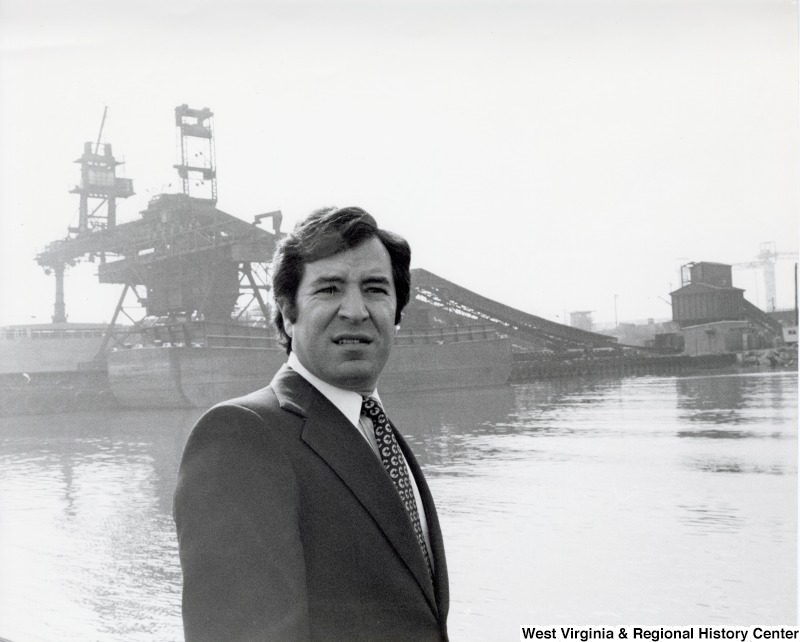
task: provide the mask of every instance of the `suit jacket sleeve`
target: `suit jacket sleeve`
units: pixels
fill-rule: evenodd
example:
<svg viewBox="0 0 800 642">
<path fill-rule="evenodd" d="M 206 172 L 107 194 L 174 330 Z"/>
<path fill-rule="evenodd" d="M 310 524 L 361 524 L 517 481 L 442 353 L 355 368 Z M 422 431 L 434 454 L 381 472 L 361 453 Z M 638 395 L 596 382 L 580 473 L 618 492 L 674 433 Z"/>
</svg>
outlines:
<svg viewBox="0 0 800 642">
<path fill-rule="evenodd" d="M 186 445 L 178 476 L 174 507 L 183 577 L 183 614 L 186 642 L 235 641 L 304 640 L 309 638 L 308 609 L 304 558 L 298 519 L 298 494 L 292 467 L 274 437 L 257 414 L 241 406 L 221 405 L 210 410 L 196 425 Z"/>
</svg>

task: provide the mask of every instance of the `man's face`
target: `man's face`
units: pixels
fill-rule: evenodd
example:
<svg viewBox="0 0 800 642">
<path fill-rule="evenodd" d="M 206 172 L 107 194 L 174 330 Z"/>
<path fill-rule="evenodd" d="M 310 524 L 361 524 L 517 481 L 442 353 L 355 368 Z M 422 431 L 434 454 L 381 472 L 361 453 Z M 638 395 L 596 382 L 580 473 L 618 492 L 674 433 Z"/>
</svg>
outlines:
<svg viewBox="0 0 800 642">
<path fill-rule="evenodd" d="M 389 253 L 378 238 L 374 237 L 353 248 L 307 264 L 296 295 L 296 321 L 291 323 L 283 310 L 286 333 L 292 338 L 292 350 L 307 369 L 322 380 L 335 386 L 365 394 L 371 393 L 388 358 L 393 344 L 396 298 Z"/>
</svg>

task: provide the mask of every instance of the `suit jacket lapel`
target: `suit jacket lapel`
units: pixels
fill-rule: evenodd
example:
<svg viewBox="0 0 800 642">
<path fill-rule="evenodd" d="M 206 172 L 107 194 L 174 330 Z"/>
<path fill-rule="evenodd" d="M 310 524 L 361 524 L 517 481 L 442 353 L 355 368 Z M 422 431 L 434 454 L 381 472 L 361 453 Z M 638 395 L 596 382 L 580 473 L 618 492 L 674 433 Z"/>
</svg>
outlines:
<svg viewBox="0 0 800 642">
<path fill-rule="evenodd" d="M 414 576 L 424 593 L 433 611 L 439 614 L 433 586 L 411 525 L 396 489 L 377 457 L 350 423 L 329 401 L 301 376 L 285 366 L 274 378 L 271 385 L 282 407 L 307 418 L 302 434 L 303 441 L 319 455 L 342 480 L 370 515 Z M 412 469 L 418 484 L 422 478 L 415 461 L 416 470 Z M 437 522 L 435 530 L 440 542 L 441 538 Z M 408 452 L 408 447 L 403 443 L 404 452 Z M 425 510 L 427 515 L 436 511 Z M 425 486 L 428 498 L 430 494 Z"/>
</svg>

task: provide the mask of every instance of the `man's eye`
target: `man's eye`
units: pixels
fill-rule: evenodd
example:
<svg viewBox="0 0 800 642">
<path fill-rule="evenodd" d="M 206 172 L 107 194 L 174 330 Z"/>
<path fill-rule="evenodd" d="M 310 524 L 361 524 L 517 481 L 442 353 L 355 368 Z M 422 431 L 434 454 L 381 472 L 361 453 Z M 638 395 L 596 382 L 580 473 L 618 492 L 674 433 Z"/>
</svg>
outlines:
<svg viewBox="0 0 800 642">
<path fill-rule="evenodd" d="M 367 293 L 379 294 L 388 294 L 388 289 L 382 286 L 374 286 L 367 288 Z"/>
<path fill-rule="evenodd" d="M 317 293 L 328 294 L 332 294 L 336 292 L 337 290 L 336 286 L 330 285 L 332 286 L 327 286 L 320 288 L 317 292 Z"/>
</svg>

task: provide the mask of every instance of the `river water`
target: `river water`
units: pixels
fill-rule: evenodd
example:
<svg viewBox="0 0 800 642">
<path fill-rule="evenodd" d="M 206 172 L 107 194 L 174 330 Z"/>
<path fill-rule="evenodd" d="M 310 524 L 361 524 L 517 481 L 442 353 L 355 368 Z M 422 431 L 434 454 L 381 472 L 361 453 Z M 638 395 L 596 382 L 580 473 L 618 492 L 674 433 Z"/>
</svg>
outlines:
<svg viewBox="0 0 800 642">
<path fill-rule="evenodd" d="M 795 624 L 797 620 L 797 554 L 798 458 L 797 373 L 778 372 L 677 378 L 639 378 L 530 384 L 499 389 L 385 397 L 387 411 L 418 452 L 438 504 L 447 549 L 451 583 L 451 636 L 453 640 L 517 640 L 520 624 L 610 625 Z M 182 446 L 200 410 L 102 412 L 0 418 L 0 636 L 15 642 L 181 641 L 180 600 L 181 576 L 171 516 L 171 497 Z"/>
</svg>

